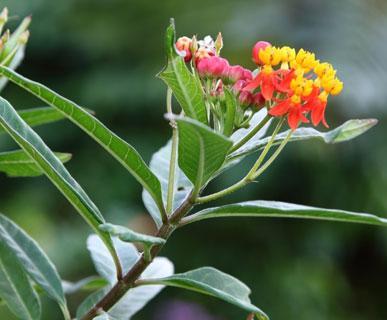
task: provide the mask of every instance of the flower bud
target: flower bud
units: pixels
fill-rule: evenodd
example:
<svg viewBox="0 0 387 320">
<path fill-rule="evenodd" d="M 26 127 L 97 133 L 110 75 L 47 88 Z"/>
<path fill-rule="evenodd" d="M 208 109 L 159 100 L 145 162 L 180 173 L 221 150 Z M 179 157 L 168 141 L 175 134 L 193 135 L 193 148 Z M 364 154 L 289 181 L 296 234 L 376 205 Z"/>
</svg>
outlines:
<svg viewBox="0 0 387 320">
<path fill-rule="evenodd" d="M 232 88 L 235 94 L 238 94 L 246 85 L 246 81 L 244 80 L 238 80 L 233 86 Z"/>
<path fill-rule="evenodd" d="M 2 31 L 5 24 L 7 23 L 8 19 L 8 11 L 7 7 L 4 7 L 0 14 L 0 35 Z"/>
<path fill-rule="evenodd" d="M 184 58 L 185 62 L 189 62 L 190 61 L 192 57 L 191 48 L 192 40 L 189 38 L 184 36 L 179 38 L 176 43 L 176 48 L 179 52 Z"/>
<path fill-rule="evenodd" d="M 221 78 L 226 76 L 229 65 L 228 61 L 226 59 L 215 56 L 211 56 L 213 57 L 204 58 L 198 61 L 196 65 L 197 67 L 198 72 L 201 77 L 210 78 Z"/>
<path fill-rule="evenodd" d="M 219 32 L 214 44 L 215 46 L 216 53 L 219 57 L 220 52 L 223 47 L 223 40 L 221 32 Z"/>
<path fill-rule="evenodd" d="M 252 104 L 253 102 L 253 98 L 252 94 L 248 91 L 246 91 L 242 90 L 239 95 L 238 98 L 240 103 L 242 107 L 242 108 L 246 108 Z"/>
<path fill-rule="evenodd" d="M 254 46 L 252 50 L 252 59 L 257 65 L 261 65 L 263 64 L 259 57 L 259 53 L 260 51 L 265 49 L 267 47 L 272 45 L 268 42 L 264 41 L 258 41 Z"/>
<path fill-rule="evenodd" d="M 258 109 L 262 108 L 265 104 L 265 99 L 262 94 L 263 93 L 259 92 L 255 94 L 254 94 L 252 98 L 254 106 Z"/>
</svg>

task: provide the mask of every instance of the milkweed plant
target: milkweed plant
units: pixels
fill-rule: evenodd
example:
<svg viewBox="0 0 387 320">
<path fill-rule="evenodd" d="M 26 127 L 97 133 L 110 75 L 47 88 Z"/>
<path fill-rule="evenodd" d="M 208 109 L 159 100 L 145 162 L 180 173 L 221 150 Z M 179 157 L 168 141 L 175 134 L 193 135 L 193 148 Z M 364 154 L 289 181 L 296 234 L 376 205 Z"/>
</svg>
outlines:
<svg viewBox="0 0 387 320">
<path fill-rule="evenodd" d="M 167 285 L 193 291 L 220 299 L 244 310 L 246 319 L 268 319 L 267 315 L 249 299 L 250 289 L 239 280 L 212 267 L 203 267 L 182 273 L 175 273 L 173 262 L 158 255 L 175 231 L 189 224 L 212 218 L 233 217 L 274 217 L 312 219 L 348 222 L 387 226 L 387 219 L 368 214 L 313 207 L 273 201 L 255 200 L 213 207 L 210 202 L 223 198 L 253 182 L 269 169 L 288 143 L 313 139 L 330 144 L 346 141 L 361 135 L 377 123 L 374 119 L 350 120 L 332 130 L 317 131 L 314 127 L 321 126 L 328 128 L 325 112 L 329 99 L 341 94 L 343 87 L 332 64 L 318 60 L 315 54 L 302 49 L 275 46 L 261 40 L 252 47 L 252 59 L 256 66 L 254 70 L 231 64 L 221 54 L 223 43 L 221 33 L 214 41 L 209 35 L 203 39 L 181 37 L 176 40 L 174 21 L 168 27 L 165 35 L 166 67 L 157 75 L 166 85 L 166 124 L 170 127 L 171 137 L 161 149 L 155 152 L 148 166 L 134 147 L 108 128 L 89 111 L 41 84 L 25 77 L 14 71 L 22 60 L 29 34 L 30 18 L 25 18 L 14 32 L 3 31 L 8 15 L 7 9 L 3 9 L 0 18 L 0 89 L 9 81 L 43 101 L 47 107 L 16 111 L 9 101 L 0 96 L 0 116 L 1 134 L 8 134 L 20 149 L 0 153 L 0 170 L 9 176 L 20 177 L 45 175 L 95 232 L 87 238 L 87 246 L 98 274 L 74 283 L 62 280 L 49 258 L 29 235 L 4 215 L 0 214 L 0 298 L 19 319 L 40 319 L 42 313 L 39 295 L 45 294 L 60 306 L 65 320 L 76 319 L 80 320 L 103 319 L 127 320 L 140 310 Z M 80 128 L 116 159 L 143 188 L 142 201 L 158 229 L 154 235 L 142 234 L 123 226 L 107 222 L 93 201 L 63 164 L 71 158 L 70 154 L 53 152 L 32 127 L 66 118 Z M 206 187 L 215 178 L 243 161 L 249 155 L 255 155 L 256 161 L 236 183 L 209 194 Z M 79 306 L 75 314 L 70 314 L 65 295 L 91 288 L 92 292 Z"/>
</svg>

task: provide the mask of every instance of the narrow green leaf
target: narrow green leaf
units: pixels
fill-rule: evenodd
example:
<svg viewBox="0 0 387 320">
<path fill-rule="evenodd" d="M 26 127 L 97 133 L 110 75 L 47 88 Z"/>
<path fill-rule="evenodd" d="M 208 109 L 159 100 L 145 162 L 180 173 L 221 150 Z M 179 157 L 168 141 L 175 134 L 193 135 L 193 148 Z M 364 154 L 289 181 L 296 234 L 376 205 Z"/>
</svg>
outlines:
<svg viewBox="0 0 387 320">
<path fill-rule="evenodd" d="M 165 278 L 159 279 L 147 279 L 143 281 L 143 284 L 160 284 L 187 289 L 215 297 L 237 306 L 249 312 L 253 313 L 260 319 L 268 319 L 267 315 L 262 311 L 251 303 L 249 296 L 251 292 L 248 287 L 237 279 L 216 269 L 209 267 L 204 267 L 184 273 L 178 274 Z"/>
<path fill-rule="evenodd" d="M 151 171 L 139 154 L 133 147 L 110 130 L 91 114 L 73 102 L 61 96 L 50 89 L 36 82 L 30 80 L 5 67 L 0 66 L 0 74 L 5 76 L 13 82 L 39 98 L 46 103 L 59 110 L 60 112 L 83 130 L 97 142 L 125 167 L 150 194 L 157 204 L 160 210 L 164 210 L 162 200 L 160 183 L 155 175 Z"/>
<path fill-rule="evenodd" d="M 29 126 L 33 127 L 54 122 L 61 120 L 66 117 L 56 109 L 52 107 L 39 107 L 37 108 L 33 108 L 29 109 L 19 110 L 18 113 L 21 117 Z M 5 133 L 4 129 L 0 127 L 0 134 Z"/>
<path fill-rule="evenodd" d="M 86 278 L 85 278 L 76 282 L 62 281 L 62 286 L 65 294 L 68 295 L 73 294 L 79 291 L 93 291 L 105 287 L 109 284 L 108 281 L 103 278 L 95 276 L 91 276 Z"/>
<path fill-rule="evenodd" d="M 12 177 L 35 177 L 44 174 L 42 170 L 36 165 L 35 161 L 28 156 L 23 150 L 18 150 L 14 151 L 4 152 L 0 153 L 0 172 L 4 172 L 7 176 Z M 71 158 L 71 154 L 65 153 L 55 153 L 55 156 L 63 163 L 68 162 Z"/>
<path fill-rule="evenodd" d="M 355 138 L 364 133 L 377 124 L 377 119 L 353 119 L 346 122 L 340 126 L 330 131 L 324 132 L 320 132 L 313 128 L 303 127 L 296 129 L 292 135 L 290 142 L 301 141 L 312 139 L 320 140 L 329 144 L 333 144 L 350 140 Z M 232 159 L 250 154 L 261 149 L 263 149 L 271 137 L 267 137 L 263 139 L 259 136 L 252 139 L 245 145 L 230 155 L 229 159 Z M 280 144 L 286 137 L 289 131 L 285 131 L 277 135 L 275 139 L 275 145 Z"/>
<path fill-rule="evenodd" d="M 117 236 L 121 241 L 127 242 L 138 243 L 142 243 L 148 245 L 152 245 L 163 244 L 165 243 L 165 239 L 160 238 L 144 234 L 139 233 L 122 226 L 114 225 L 109 223 L 105 223 L 100 226 L 101 230 L 109 233 L 113 236 Z"/>
<path fill-rule="evenodd" d="M 160 181 L 164 205 L 166 206 L 167 198 L 170 162 L 171 154 L 171 140 L 166 145 L 153 154 L 150 163 L 150 168 Z M 174 188 L 174 197 L 173 210 L 179 207 L 184 200 L 191 191 L 193 187 L 191 183 L 180 168 L 176 165 Z M 142 195 L 143 201 L 146 208 L 151 215 L 157 226 L 159 228 L 162 224 L 161 214 L 156 204 L 147 191 L 144 188 Z"/>
<path fill-rule="evenodd" d="M 66 302 L 63 291 L 60 278 L 55 267 L 36 241 L 35 241 L 25 232 L 18 226 L 4 215 L 0 214 L 0 241 L 11 250 L 12 250 L 26 271 L 30 276 L 49 296 L 59 303 L 60 306 L 64 307 L 66 306 Z"/>
<path fill-rule="evenodd" d="M 230 217 L 259 217 L 282 218 L 297 218 L 347 222 L 367 224 L 383 226 L 387 226 L 387 218 L 383 218 L 367 213 L 360 213 L 334 209 L 327 209 L 294 204 L 274 201 L 267 201 L 262 200 L 258 201 L 250 201 L 228 205 L 206 209 L 187 217 L 183 223 L 189 223 L 211 218 Z"/>
<path fill-rule="evenodd" d="M 36 108 L 27 109 L 23 110 L 19 110 L 18 112 L 22 119 L 30 126 L 38 126 L 44 124 L 55 122 L 61 120 L 65 118 L 65 116 L 56 109 L 52 107 L 38 107 Z"/>
<path fill-rule="evenodd" d="M 83 316 L 86 315 L 89 310 L 100 300 L 104 297 L 109 290 L 109 288 L 108 287 L 99 290 L 91 294 L 81 303 L 77 309 L 76 315 L 76 319 L 78 320 L 82 319 Z"/>
<path fill-rule="evenodd" d="M 0 240 L 0 296 L 3 298 L 10 309 L 19 319 L 28 320 L 38 320 L 41 316 L 41 308 L 39 298 L 32 286 L 22 266 L 17 258 L 7 245 Z"/>
<path fill-rule="evenodd" d="M 197 120 L 205 124 L 209 123 L 208 122 L 203 90 L 199 79 L 190 72 L 182 57 L 177 52 L 175 46 L 175 26 L 172 20 L 170 26 L 167 28 L 165 42 L 167 57 L 167 65 L 158 75 L 172 90 L 177 100 L 181 106 L 186 116 Z"/>
<path fill-rule="evenodd" d="M 177 117 L 173 119 L 177 122 L 178 128 L 179 143 L 178 152 L 178 158 L 179 166 L 194 185 L 196 189 L 202 187 L 212 175 L 216 171 L 223 165 L 228 151 L 232 145 L 232 141 L 224 136 L 217 133 L 208 127 L 194 120 L 187 118 Z"/>
<path fill-rule="evenodd" d="M 231 93 L 229 89 L 225 88 L 224 87 L 225 101 L 226 109 L 225 118 L 225 122 L 224 127 L 223 134 L 228 137 L 229 136 L 233 133 L 235 117 L 236 113 L 237 103 L 235 95 Z"/>
<path fill-rule="evenodd" d="M 10 104 L 0 96 L 0 124 L 14 140 L 36 163 L 45 174 L 58 189 L 68 200 L 81 215 L 85 220 L 101 237 L 109 248 L 113 256 L 116 257 L 114 249 L 109 235 L 100 231 L 98 225 L 105 222 L 101 214 L 98 209 L 78 183 L 73 178 L 64 166 L 43 141 L 20 117 Z"/>
</svg>

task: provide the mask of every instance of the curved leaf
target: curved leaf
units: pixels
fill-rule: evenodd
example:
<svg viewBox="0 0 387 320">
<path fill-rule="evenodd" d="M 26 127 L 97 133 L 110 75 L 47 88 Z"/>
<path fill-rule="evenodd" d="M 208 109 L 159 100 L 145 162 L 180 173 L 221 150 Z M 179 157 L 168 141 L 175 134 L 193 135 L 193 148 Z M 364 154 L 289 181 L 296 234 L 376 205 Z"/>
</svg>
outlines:
<svg viewBox="0 0 387 320">
<path fill-rule="evenodd" d="M 327 209 L 294 204 L 274 201 L 267 201 L 261 200 L 259 201 L 250 201 L 222 206 L 203 210 L 184 219 L 183 224 L 189 223 L 211 218 L 230 217 L 261 217 L 284 218 L 299 218 L 347 222 L 367 224 L 383 226 L 387 226 L 387 218 L 383 218 L 366 213 L 360 213 L 334 209 Z"/>
<path fill-rule="evenodd" d="M 100 289 L 108 285 L 108 281 L 103 278 L 96 276 L 92 276 L 85 278 L 76 282 L 62 281 L 62 285 L 64 293 L 68 295 L 75 293 L 79 291 L 93 291 L 97 289 Z"/>
<path fill-rule="evenodd" d="M 31 237 L 12 221 L 0 213 L 0 239 L 4 246 L 6 246 L 16 255 L 23 267 L 26 273 L 52 298 L 59 303 L 62 308 L 66 308 L 66 301 L 64 295 L 60 278 L 54 265 L 37 243 Z"/>
<path fill-rule="evenodd" d="M 141 283 L 148 284 L 160 284 L 187 289 L 215 297 L 237 306 L 249 312 L 253 313 L 260 319 L 268 319 L 267 315 L 257 307 L 251 304 L 249 297 L 251 292 L 248 287 L 237 279 L 216 269 L 209 267 L 204 267 L 184 273 L 178 274 L 165 278 L 159 279 L 146 279 Z"/>
<path fill-rule="evenodd" d="M 101 237 L 109 248 L 113 256 L 115 256 L 114 248 L 109 235 L 100 231 L 98 225 L 105 222 L 101 214 L 98 209 L 78 183 L 73 178 L 64 166 L 43 141 L 20 117 L 10 104 L 0 96 L 0 124 L 20 147 L 31 157 L 50 180 L 62 193 L 85 220 Z"/>
<path fill-rule="evenodd" d="M 202 187 L 212 175 L 215 172 L 223 165 L 227 154 L 232 145 L 232 141 L 224 136 L 217 133 L 208 127 L 194 120 L 187 118 L 177 117 L 173 119 L 177 122 L 179 139 L 178 150 L 178 158 L 179 166 L 186 175 L 195 186 L 196 189 Z"/>
<path fill-rule="evenodd" d="M 0 172 L 4 172 L 7 176 L 12 177 L 37 177 L 45 173 L 36 165 L 35 161 L 28 156 L 23 150 L 15 150 L 17 151 L 0 152 Z M 68 153 L 55 153 L 55 155 L 62 163 L 66 163 L 71 159 L 72 155 Z"/>
<path fill-rule="evenodd" d="M 12 251 L 1 240 L 0 245 L 0 295 L 5 301 L 12 312 L 19 318 L 25 320 L 36 320 L 40 319 L 41 313 L 41 308 L 39 298 L 32 286 L 24 270 L 19 261 Z"/>
<path fill-rule="evenodd" d="M 158 178 L 161 184 L 162 195 L 164 204 L 166 205 L 168 188 L 169 172 L 169 164 L 171 156 L 171 140 L 166 145 L 153 154 L 150 163 L 150 168 Z M 174 193 L 173 210 L 179 207 L 184 200 L 191 191 L 193 187 L 191 183 L 180 168 L 176 165 L 175 179 L 174 188 L 175 188 Z M 159 228 L 162 224 L 161 214 L 156 204 L 147 191 L 144 188 L 142 195 L 143 202 L 146 208 L 151 215 L 157 226 Z"/>
<path fill-rule="evenodd" d="M 110 224 L 111 223 L 105 223 L 100 226 L 101 230 L 109 233 L 113 236 L 118 237 L 121 241 L 133 243 L 142 243 L 146 245 L 164 244 L 167 240 L 149 235 L 139 233 L 122 226 Z"/>
<path fill-rule="evenodd" d="M 377 119 L 353 119 L 346 122 L 340 126 L 330 131 L 324 132 L 320 132 L 313 128 L 300 127 L 293 132 L 289 142 L 302 141 L 312 139 L 320 140 L 326 143 L 331 144 L 347 141 L 355 138 L 364 133 L 377 124 Z M 230 155 L 231 161 L 235 158 L 245 156 L 261 149 L 263 149 L 270 139 L 272 137 L 267 137 L 263 139 L 257 135 L 245 145 Z M 285 139 L 289 132 L 288 130 L 279 134 L 275 138 L 274 145 L 278 145 Z"/>
<path fill-rule="evenodd" d="M 165 41 L 167 57 L 167 65 L 158 75 L 172 90 L 177 100 L 181 106 L 186 116 L 197 120 L 207 125 L 207 114 L 202 86 L 199 79 L 190 72 L 182 57 L 177 52 L 175 46 L 175 26 L 172 19 L 170 26 L 167 28 Z"/>
<path fill-rule="evenodd" d="M 151 171 L 139 154 L 132 146 L 115 134 L 86 110 L 73 102 L 61 96 L 50 89 L 36 82 L 32 81 L 5 67 L 0 66 L 0 74 L 5 76 L 13 82 L 42 100 L 53 107 L 57 109 L 96 141 L 127 169 L 150 194 L 157 204 L 160 210 L 164 210 L 162 200 L 160 183 L 155 175 Z"/>
</svg>

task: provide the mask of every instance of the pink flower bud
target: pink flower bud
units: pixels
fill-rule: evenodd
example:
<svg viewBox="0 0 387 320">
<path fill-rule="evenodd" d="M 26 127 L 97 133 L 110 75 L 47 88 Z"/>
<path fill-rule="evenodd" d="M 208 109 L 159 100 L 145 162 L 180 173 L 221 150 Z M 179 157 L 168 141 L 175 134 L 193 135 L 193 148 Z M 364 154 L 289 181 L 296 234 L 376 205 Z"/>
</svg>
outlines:
<svg viewBox="0 0 387 320">
<path fill-rule="evenodd" d="M 262 65 L 262 63 L 260 59 L 259 58 L 259 53 L 260 51 L 265 49 L 267 47 L 272 45 L 268 42 L 264 41 L 258 41 L 254 46 L 252 50 L 252 60 L 258 65 Z"/>
<path fill-rule="evenodd" d="M 238 81 L 243 79 L 245 69 L 239 65 L 234 65 L 236 66 L 231 66 L 228 68 L 227 77 L 228 78 L 230 82 L 234 83 Z"/>
<path fill-rule="evenodd" d="M 265 99 L 262 94 L 261 92 L 254 94 L 252 98 L 253 104 L 259 109 L 265 105 Z"/>
<path fill-rule="evenodd" d="M 238 97 L 242 107 L 247 107 L 253 103 L 253 98 L 252 94 L 248 91 L 244 91 L 242 90 L 239 95 Z"/>
<path fill-rule="evenodd" d="M 184 36 L 179 38 L 176 43 L 176 48 L 184 57 L 185 62 L 189 62 L 191 59 L 192 58 L 191 47 L 192 40 L 189 38 Z"/>
<path fill-rule="evenodd" d="M 246 81 L 244 80 L 239 80 L 232 86 L 234 87 L 232 87 L 235 94 L 238 94 L 241 90 L 242 92 L 242 90 L 246 84 Z"/>
<path fill-rule="evenodd" d="M 229 65 L 228 61 L 226 59 L 215 56 L 213 56 L 208 58 L 204 58 L 198 61 L 196 66 L 198 71 L 199 75 L 203 77 L 214 78 L 221 78 L 225 76 L 226 76 Z"/>
</svg>

